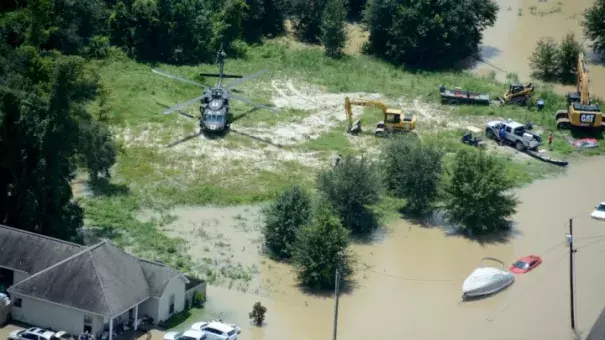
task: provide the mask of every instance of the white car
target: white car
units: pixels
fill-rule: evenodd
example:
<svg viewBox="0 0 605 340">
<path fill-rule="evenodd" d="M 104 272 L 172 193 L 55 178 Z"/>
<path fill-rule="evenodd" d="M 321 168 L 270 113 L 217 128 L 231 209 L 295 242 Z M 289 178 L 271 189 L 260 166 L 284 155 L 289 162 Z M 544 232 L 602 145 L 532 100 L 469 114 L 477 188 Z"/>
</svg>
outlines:
<svg viewBox="0 0 605 340">
<path fill-rule="evenodd" d="M 17 330 L 10 333 L 7 340 L 50 340 L 55 333 L 41 328 L 34 327 L 29 329 L 21 330 Z"/>
<path fill-rule="evenodd" d="M 208 336 L 208 340 L 238 340 L 238 335 L 241 331 L 240 327 L 232 324 L 227 324 L 217 321 L 212 321 L 210 322 L 200 322 L 196 323 L 191 326 L 191 330 L 197 331 L 201 331 L 205 332 Z"/>
<path fill-rule="evenodd" d="M 168 332 L 164 334 L 163 340 L 204 340 L 208 339 L 206 332 L 193 330 L 190 329 L 183 332 Z"/>
<path fill-rule="evenodd" d="M 601 220 L 605 220 L 605 202 L 601 202 L 600 204 L 596 206 L 594 211 L 592 212 L 590 216 L 593 218 Z"/>
</svg>

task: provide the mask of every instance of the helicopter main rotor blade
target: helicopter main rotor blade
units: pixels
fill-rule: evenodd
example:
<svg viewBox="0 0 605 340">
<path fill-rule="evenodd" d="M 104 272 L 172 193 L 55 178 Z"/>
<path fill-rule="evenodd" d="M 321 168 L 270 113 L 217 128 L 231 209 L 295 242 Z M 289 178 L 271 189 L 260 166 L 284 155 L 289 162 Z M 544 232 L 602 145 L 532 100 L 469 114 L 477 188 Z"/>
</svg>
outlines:
<svg viewBox="0 0 605 340">
<path fill-rule="evenodd" d="M 188 83 L 197 86 L 204 88 L 208 87 L 203 84 L 199 83 L 185 78 L 174 75 L 158 69 L 152 69 L 152 72 L 172 79 Z"/>
<path fill-rule="evenodd" d="M 167 109 L 162 113 L 166 114 L 169 114 L 175 111 L 177 111 L 184 108 L 189 106 L 201 100 L 204 96 L 202 95 L 188 101 L 178 104 L 174 105 Z"/>
<path fill-rule="evenodd" d="M 201 130 L 200 132 L 188 136 L 170 144 L 166 146 L 166 147 L 170 148 L 195 138 L 201 136 L 202 134 Z"/>
<path fill-rule="evenodd" d="M 246 81 L 257 77 L 267 72 L 268 70 L 269 69 L 264 69 L 255 73 L 241 77 L 241 78 L 233 82 L 226 85 L 225 88 L 229 89 L 242 83 Z"/>
<path fill-rule="evenodd" d="M 261 104 L 256 103 L 247 98 L 237 95 L 231 94 L 231 99 L 233 99 L 241 101 L 257 108 L 263 108 L 271 111 L 275 113 L 280 113 L 278 112 L 280 111 L 273 107 Z"/>
</svg>

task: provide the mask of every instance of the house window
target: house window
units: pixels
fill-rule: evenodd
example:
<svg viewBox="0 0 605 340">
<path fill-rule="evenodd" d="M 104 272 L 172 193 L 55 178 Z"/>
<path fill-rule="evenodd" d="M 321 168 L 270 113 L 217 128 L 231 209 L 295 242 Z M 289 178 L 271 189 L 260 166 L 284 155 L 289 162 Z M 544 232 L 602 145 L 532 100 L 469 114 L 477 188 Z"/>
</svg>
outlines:
<svg viewBox="0 0 605 340">
<path fill-rule="evenodd" d="M 89 316 L 85 315 L 84 318 L 83 326 L 84 332 L 87 332 L 92 333 L 93 324 L 93 320 L 91 316 Z"/>
<path fill-rule="evenodd" d="M 175 296 L 173 293 L 170 297 L 169 312 L 169 313 L 171 316 L 174 312 Z"/>
<path fill-rule="evenodd" d="M 20 307 L 18 308 L 22 307 L 22 299 L 20 298 L 16 298 L 13 303 L 14 308 L 15 307 Z"/>
</svg>

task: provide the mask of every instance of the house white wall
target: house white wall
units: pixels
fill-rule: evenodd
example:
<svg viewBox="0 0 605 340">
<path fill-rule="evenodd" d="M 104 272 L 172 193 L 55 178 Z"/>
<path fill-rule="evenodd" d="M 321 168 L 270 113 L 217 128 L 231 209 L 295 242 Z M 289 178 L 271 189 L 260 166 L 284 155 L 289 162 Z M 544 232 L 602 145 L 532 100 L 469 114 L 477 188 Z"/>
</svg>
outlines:
<svg viewBox="0 0 605 340">
<path fill-rule="evenodd" d="M 181 275 L 172 279 L 167 285 L 165 289 L 163 294 L 159 300 L 158 313 L 158 321 L 163 321 L 169 318 L 173 314 L 169 314 L 170 298 L 174 294 L 174 313 L 178 313 L 184 309 L 185 301 L 185 281 Z"/>
<path fill-rule="evenodd" d="M 144 317 L 142 316 L 147 315 L 153 318 L 154 323 L 158 323 L 159 302 L 160 300 L 156 298 L 149 298 L 149 299 L 140 304 L 139 307 L 138 314 L 139 318 Z"/>
<path fill-rule="evenodd" d="M 52 303 L 30 298 L 16 294 L 13 294 L 12 318 L 16 320 L 34 326 L 66 331 L 70 333 L 78 335 L 83 332 L 85 312 Z M 103 329 L 103 317 L 89 314 L 93 322 L 93 334 L 99 334 Z M 21 307 L 16 307 L 15 302 L 21 298 Z"/>
</svg>

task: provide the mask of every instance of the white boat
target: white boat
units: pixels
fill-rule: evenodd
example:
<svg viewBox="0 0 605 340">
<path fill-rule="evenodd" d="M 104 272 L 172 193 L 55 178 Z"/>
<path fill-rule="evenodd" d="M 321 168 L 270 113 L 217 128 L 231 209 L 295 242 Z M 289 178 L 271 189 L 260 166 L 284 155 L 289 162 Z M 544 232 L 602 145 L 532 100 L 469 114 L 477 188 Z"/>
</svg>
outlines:
<svg viewBox="0 0 605 340">
<path fill-rule="evenodd" d="M 476 269 L 467 277 L 463 283 L 463 299 L 467 298 L 484 296 L 495 293 L 502 290 L 510 285 L 514 282 L 514 275 L 506 270 L 484 266 Z M 504 267 L 504 263 L 496 259 L 490 258 L 485 258 L 482 260 L 490 260 L 498 262 Z"/>
</svg>

